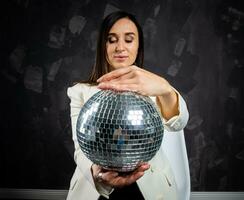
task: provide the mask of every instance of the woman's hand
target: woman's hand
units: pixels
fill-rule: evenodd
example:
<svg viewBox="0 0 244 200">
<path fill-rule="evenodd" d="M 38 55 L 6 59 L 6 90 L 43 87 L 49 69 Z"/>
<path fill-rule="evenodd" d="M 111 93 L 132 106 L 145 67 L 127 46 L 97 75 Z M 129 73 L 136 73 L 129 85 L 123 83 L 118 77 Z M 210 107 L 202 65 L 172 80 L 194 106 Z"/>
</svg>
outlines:
<svg viewBox="0 0 244 200">
<path fill-rule="evenodd" d="M 157 96 L 157 101 L 161 110 L 163 117 L 167 120 L 174 116 L 179 114 L 178 107 L 178 101 L 177 94 L 167 80 L 157 75 L 133 65 L 132 66 L 124 67 L 114 70 L 104 75 L 97 80 L 99 83 L 98 88 L 103 89 L 111 89 L 119 91 L 133 91 L 143 95 L 150 96 Z"/>
<path fill-rule="evenodd" d="M 140 94 L 150 96 L 158 96 L 162 95 L 163 96 L 168 94 L 173 91 L 173 90 L 169 83 L 163 78 L 157 75 L 133 65 L 128 67 L 123 67 L 112 71 L 104 75 L 97 80 L 99 83 L 98 88 L 103 89 L 111 89 L 121 91 L 134 91 Z"/>
<path fill-rule="evenodd" d="M 121 174 L 117 172 L 113 171 L 104 170 L 103 168 L 98 165 L 93 164 L 92 167 L 92 174 L 95 182 L 101 182 L 106 185 L 119 188 L 132 184 L 144 175 L 144 171 L 148 170 L 150 167 L 151 166 L 147 163 L 143 163 L 139 165 L 137 169 L 132 172 L 127 174 L 125 173 Z"/>
</svg>

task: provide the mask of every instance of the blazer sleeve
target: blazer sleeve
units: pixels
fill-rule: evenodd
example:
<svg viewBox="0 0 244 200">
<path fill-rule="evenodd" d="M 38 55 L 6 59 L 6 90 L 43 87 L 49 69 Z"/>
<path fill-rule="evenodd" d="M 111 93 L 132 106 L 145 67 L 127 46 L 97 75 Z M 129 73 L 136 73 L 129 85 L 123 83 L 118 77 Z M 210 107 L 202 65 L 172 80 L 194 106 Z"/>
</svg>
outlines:
<svg viewBox="0 0 244 200">
<path fill-rule="evenodd" d="M 162 117 L 165 128 L 167 131 L 172 132 L 180 131 L 180 130 L 184 129 L 187 124 L 189 118 L 189 114 L 186 103 L 183 98 L 177 90 L 174 91 L 177 93 L 178 102 L 178 106 L 179 114 L 180 115 L 174 116 L 168 120 L 167 120 Z M 157 106 L 159 106 L 158 104 Z"/>
<path fill-rule="evenodd" d="M 84 175 L 85 177 L 94 188 L 96 188 L 99 193 L 107 198 L 109 194 L 113 191 L 113 188 L 97 183 L 94 182 L 91 171 L 91 167 L 93 163 L 87 158 L 81 150 L 77 139 L 76 130 L 76 126 L 79 113 L 81 109 L 85 102 L 84 101 L 84 95 L 87 91 L 85 86 L 81 84 L 77 84 L 72 87 L 68 87 L 67 94 L 70 99 L 70 113 L 71 119 L 72 133 L 72 137 L 74 144 L 75 151 L 74 152 L 74 159 L 78 167 Z"/>
<path fill-rule="evenodd" d="M 70 99 L 70 113 L 71 119 L 72 133 L 72 137 L 74 144 L 75 151 L 74 152 L 74 159 L 76 163 L 79 168 L 83 173 L 88 181 L 92 184 L 94 185 L 93 176 L 92 178 L 91 172 L 91 168 L 92 162 L 84 155 L 79 146 L 76 133 L 76 128 L 77 120 L 80 110 L 84 104 L 84 99 L 81 85 L 76 85 L 72 87 L 69 87 L 67 91 L 68 96 Z"/>
</svg>

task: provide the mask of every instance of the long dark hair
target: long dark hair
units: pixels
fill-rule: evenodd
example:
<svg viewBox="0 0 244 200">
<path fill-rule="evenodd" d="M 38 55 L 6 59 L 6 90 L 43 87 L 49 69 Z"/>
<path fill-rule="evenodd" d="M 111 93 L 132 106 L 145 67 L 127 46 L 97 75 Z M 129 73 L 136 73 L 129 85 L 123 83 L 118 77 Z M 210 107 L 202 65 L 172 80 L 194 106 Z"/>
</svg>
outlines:
<svg viewBox="0 0 244 200">
<path fill-rule="evenodd" d="M 144 48 L 143 33 L 141 27 L 135 17 L 135 16 L 129 13 L 122 11 L 117 11 L 108 15 L 103 21 L 100 28 L 97 44 L 96 54 L 96 58 L 94 66 L 91 74 L 88 80 L 84 82 L 94 85 L 95 84 L 96 84 L 97 79 L 103 75 L 109 72 L 109 65 L 106 59 L 106 47 L 107 37 L 111 28 L 119 19 L 123 18 L 127 18 L 131 20 L 136 26 L 138 31 L 139 37 L 139 44 L 137 56 L 135 61 L 135 65 L 142 68 L 143 67 L 144 55 Z"/>
</svg>

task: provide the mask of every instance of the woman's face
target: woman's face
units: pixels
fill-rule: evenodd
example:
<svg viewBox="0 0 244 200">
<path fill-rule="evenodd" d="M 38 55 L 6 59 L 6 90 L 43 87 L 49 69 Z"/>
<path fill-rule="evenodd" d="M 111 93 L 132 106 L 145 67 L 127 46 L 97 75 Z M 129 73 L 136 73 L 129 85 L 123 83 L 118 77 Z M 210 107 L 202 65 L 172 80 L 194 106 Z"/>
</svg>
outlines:
<svg viewBox="0 0 244 200">
<path fill-rule="evenodd" d="M 107 38 L 106 47 L 106 54 L 107 52 L 106 58 L 108 63 L 109 63 L 111 70 L 116 69 L 122 67 L 126 67 L 134 64 L 135 60 L 136 60 L 139 44 L 138 31 L 136 26 L 130 19 L 126 18 L 122 18 L 115 23 L 110 30 Z"/>
</svg>

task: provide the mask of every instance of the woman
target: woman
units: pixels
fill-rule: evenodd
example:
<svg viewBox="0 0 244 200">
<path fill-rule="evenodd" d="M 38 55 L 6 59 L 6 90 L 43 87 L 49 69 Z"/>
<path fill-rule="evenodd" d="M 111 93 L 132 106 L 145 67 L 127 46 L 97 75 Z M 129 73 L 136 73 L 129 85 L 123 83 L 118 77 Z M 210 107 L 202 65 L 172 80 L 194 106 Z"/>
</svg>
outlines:
<svg viewBox="0 0 244 200">
<path fill-rule="evenodd" d="M 89 79 L 86 83 L 79 83 L 68 89 L 68 95 L 71 100 L 71 114 L 73 138 L 75 146 L 74 158 L 76 162 L 77 166 L 71 181 L 69 193 L 67 198 L 68 200 L 87 199 L 129 199 L 146 199 L 150 200 L 161 199 L 179 199 L 177 189 L 172 171 L 168 161 L 162 150 L 158 151 L 154 158 L 148 163 L 143 163 L 133 172 L 125 176 L 113 171 L 105 171 L 99 166 L 91 163 L 81 151 L 77 141 L 76 132 L 76 121 L 80 110 L 83 105 L 90 97 L 101 89 L 112 89 L 122 91 L 134 91 L 144 95 L 150 96 L 159 108 L 161 112 L 162 118 L 166 131 L 175 131 L 182 130 L 186 125 L 188 118 L 188 113 L 186 105 L 179 93 L 163 78 L 143 69 L 143 34 L 141 28 L 136 20 L 132 15 L 121 11 L 109 14 L 103 21 L 100 31 L 97 48 L 96 61 L 93 71 Z"/>
</svg>

